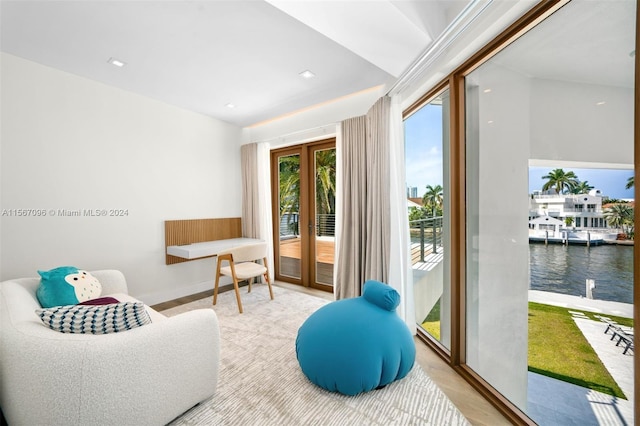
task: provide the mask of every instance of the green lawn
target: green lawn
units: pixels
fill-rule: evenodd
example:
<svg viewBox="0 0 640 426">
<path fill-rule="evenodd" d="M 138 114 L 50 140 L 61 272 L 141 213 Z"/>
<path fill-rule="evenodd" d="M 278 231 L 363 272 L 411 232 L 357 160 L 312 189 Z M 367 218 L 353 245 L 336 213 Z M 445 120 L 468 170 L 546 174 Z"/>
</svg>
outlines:
<svg viewBox="0 0 640 426">
<path fill-rule="evenodd" d="M 421 327 L 437 340 L 440 341 L 440 307 L 441 299 L 438 300 L 421 325 Z"/>
<path fill-rule="evenodd" d="M 554 306 L 535 303 L 529 303 L 528 369 L 533 372 L 625 399 L 626 397 L 615 381 L 608 372 L 586 339 L 573 320 L 568 309 Z M 435 338 L 440 340 L 440 302 L 439 300 L 420 326 Z M 633 326 L 633 319 L 608 316 L 622 325 Z M 583 312 L 590 318 L 596 320 L 593 313 Z M 606 327 L 603 322 L 603 332 Z"/>
<path fill-rule="evenodd" d="M 618 397 L 626 399 L 625 395 L 608 372 L 573 320 L 567 309 L 553 306 L 535 303 L 529 303 L 529 335 L 528 358 L 529 371 L 544 375 Z M 630 324 L 630 319 L 610 317 L 622 324 Z M 593 319 L 593 314 L 585 312 L 586 315 Z M 603 332 L 606 327 L 603 322 Z"/>
</svg>

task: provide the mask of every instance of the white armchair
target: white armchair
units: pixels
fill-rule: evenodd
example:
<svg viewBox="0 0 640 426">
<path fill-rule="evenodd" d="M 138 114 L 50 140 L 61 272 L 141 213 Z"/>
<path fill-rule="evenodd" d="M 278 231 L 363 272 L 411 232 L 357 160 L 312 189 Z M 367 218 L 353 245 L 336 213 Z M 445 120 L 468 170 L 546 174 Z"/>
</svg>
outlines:
<svg viewBox="0 0 640 426">
<path fill-rule="evenodd" d="M 23 278 L 0 282 L 0 406 L 9 425 L 32 425 L 165 424 L 215 393 L 218 376 L 220 343 L 218 320 L 213 310 L 195 310 L 169 318 L 148 308 L 153 323 L 123 332 L 102 335 L 61 333 L 44 326 L 35 312 L 40 306 L 36 297 L 39 278 Z M 107 270 L 91 272 L 102 284 L 102 296 L 112 296 L 122 302 L 136 300 L 128 295 L 126 280 L 120 271 Z"/>
</svg>

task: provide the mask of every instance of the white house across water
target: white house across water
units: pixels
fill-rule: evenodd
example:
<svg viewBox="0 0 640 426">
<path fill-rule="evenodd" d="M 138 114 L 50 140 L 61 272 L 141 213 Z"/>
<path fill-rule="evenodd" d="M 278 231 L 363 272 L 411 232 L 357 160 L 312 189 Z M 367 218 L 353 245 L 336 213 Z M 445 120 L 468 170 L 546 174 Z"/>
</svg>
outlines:
<svg viewBox="0 0 640 426">
<path fill-rule="evenodd" d="M 586 244 L 588 242 L 595 244 L 601 243 L 605 240 L 617 240 L 617 229 L 610 228 L 604 215 L 602 204 L 603 197 L 600 190 L 593 189 L 587 194 L 561 194 L 538 191 L 534 191 L 529 200 L 529 241 L 537 241 Z"/>
</svg>

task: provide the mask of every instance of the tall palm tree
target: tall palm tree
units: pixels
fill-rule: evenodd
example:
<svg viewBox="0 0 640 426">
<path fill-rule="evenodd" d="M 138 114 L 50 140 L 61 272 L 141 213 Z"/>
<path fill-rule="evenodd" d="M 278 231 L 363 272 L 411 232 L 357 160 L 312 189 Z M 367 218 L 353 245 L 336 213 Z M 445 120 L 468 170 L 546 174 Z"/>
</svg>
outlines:
<svg viewBox="0 0 640 426">
<path fill-rule="evenodd" d="M 547 179 L 547 182 L 543 185 L 542 190 L 545 191 L 551 188 L 555 188 L 556 193 L 559 194 L 565 190 L 570 191 L 573 187 L 577 185 L 579 181 L 578 181 L 577 177 L 573 171 L 565 172 L 562 168 L 558 168 L 553 170 L 546 175 L 541 178 L 543 179 Z"/>
<path fill-rule="evenodd" d="M 287 225 L 296 235 L 298 224 L 295 218 L 300 209 L 300 172 L 300 155 L 281 156 L 279 160 L 279 188 L 280 218 L 287 216 Z M 328 215 L 335 214 L 336 170 L 336 148 L 317 151 L 315 157 L 316 193 L 317 215 Z"/>
<path fill-rule="evenodd" d="M 336 148 L 317 151 L 315 160 L 316 170 L 316 199 L 318 214 L 334 214 L 335 204 L 336 180 Z"/>
<path fill-rule="evenodd" d="M 315 189 L 316 195 L 316 216 L 317 231 L 319 236 L 333 236 L 335 232 L 335 205 L 336 183 L 336 148 L 315 151 L 315 165 L 316 185 Z"/>
<path fill-rule="evenodd" d="M 570 191 L 571 194 L 585 194 L 589 192 L 590 190 L 594 188 L 594 187 L 588 184 L 588 181 L 579 181 Z"/>
<path fill-rule="evenodd" d="M 628 178 L 625 189 L 629 189 L 635 186 L 634 177 L 635 176 L 632 176 Z"/>
<path fill-rule="evenodd" d="M 280 217 L 287 216 L 287 225 L 294 234 L 298 233 L 298 226 L 297 221 L 294 221 L 294 214 L 299 213 L 300 189 L 300 155 L 291 155 L 279 158 L 279 197 Z"/>
<path fill-rule="evenodd" d="M 431 209 L 431 212 L 433 217 L 437 216 L 437 211 L 442 209 L 443 201 L 443 187 L 440 185 L 432 186 L 427 184 L 426 188 L 427 190 L 423 196 L 423 205 Z"/>
</svg>

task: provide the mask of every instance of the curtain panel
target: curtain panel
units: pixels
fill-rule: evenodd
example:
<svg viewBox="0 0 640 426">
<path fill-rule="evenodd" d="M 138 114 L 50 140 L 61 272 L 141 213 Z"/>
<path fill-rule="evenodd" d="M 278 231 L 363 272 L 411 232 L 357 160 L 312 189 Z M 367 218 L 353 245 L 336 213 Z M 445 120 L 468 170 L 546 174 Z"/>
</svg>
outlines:
<svg viewBox="0 0 640 426">
<path fill-rule="evenodd" d="M 274 268 L 273 237 L 271 220 L 272 216 L 271 208 L 270 165 L 270 147 L 268 143 L 254 143 L 241 146 L 242 197 L 242 231 L 244 237 L 261 239 L 267 242 L 268 250 L 267 261 L 272 280 Z"/>
<path fill-rule="evenodd" d="M 257 144 L 253 143 L 241 146 L 241 165 L 242 187 L 242 236 L 250 238 L 259 238 L 260 232 L 260 226 L 258 210 L 259 210 L 259 190 L 257 170 Z"/>
<path fill-rule="evenodd" d="M 366 227 L 366 203 L 367 183 L 366 146 L 366 117 L 362 116 L 346 120 L 341 123 L 340 151 L 338 169 L 342 189 L 338 191 L 339 199 L 337 213 L 340 217 L 337 221 L 340 225 L 336 248 L 336 261 L 334 279 L 334 290 L 336 300 L 360 296 L 364 275 Z"/>
<path fill-rule="evenodd" d="M 367 137 L 366 152 L 367 187 L 366 196 L 366 225 L 364 278 L 377 280 L 388 283 L 388 279 L 390 227 L 389 211 L 390 207 L 389 142 L 390 120 L 390 98 L 386 96 L 377 101 L 368 112 L 366 116 Z"/>
<path fill-rule="evenodd" d="M 340 124 L 338 181 L 341 187 L 337 213 L 339 226 L 336 244 L 335 297 L 339 299 L 361 296 L 363 283 L 370 278 L 390 284 L 401 295 L 401 304 L 396 311 L 415 334 L 415 324 L 410 259 L 408 218 L 405 186 L 403 124 L 400 105 L 386 96 L 377 101 L 366 115 L 345 120 Z"/>
<path fill-rule="evenodd" d="M 389 167 L 390 97 L 383 97 L 376 102 L 366 115 L 345 120 L 341 123 L 340 156 L 339 171 L 341 178 L 342 188 L 339 192 L 341 197 L 339 205 L 340 233 L 336 250 L 335 298 L 340 299 L 361 296 L 364 281 L 372 279 L 388 283 L 389 248 L 390 244 L 389 198 Z"/>
</svg>

